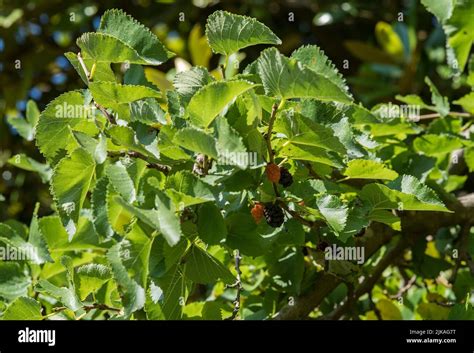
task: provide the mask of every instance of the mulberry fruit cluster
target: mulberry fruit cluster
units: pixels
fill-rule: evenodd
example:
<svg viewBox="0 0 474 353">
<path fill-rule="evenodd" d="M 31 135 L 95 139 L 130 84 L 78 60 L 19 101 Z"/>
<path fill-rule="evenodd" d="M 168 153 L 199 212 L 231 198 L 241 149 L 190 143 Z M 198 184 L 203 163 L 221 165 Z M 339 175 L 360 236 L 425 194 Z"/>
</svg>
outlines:
<svg viewBox="0 0 474 353">
<path fill-rule="evenodd" d="M 263 213 L 267 223 L 272 227 L 277 228 L 279 227 L 283 224 L 284 220 L 284 215 L 283 211 L 278 205 L 274 204 L 266 204 Z"/>
<path fill-rule="evenodd" d="M 278 183 L 284 187 L 289 187 L 293 182 L 293 178 L 290 172 L 286 168 L 282 167 L 281 168 L 277 165 L 273 163 L 271 163 L 266 166 L 266 174 L 268 179 L 273 183 Z"/>
<path fill-rule="evenodd" d="M 286 168 L 282 167 L 280 169 L 280 175 L 279 184 L 286 188 L 287 187 L 291 186 L 291 185 L 293 182 L 293 178 L 291 174 Z"/>
</svg>

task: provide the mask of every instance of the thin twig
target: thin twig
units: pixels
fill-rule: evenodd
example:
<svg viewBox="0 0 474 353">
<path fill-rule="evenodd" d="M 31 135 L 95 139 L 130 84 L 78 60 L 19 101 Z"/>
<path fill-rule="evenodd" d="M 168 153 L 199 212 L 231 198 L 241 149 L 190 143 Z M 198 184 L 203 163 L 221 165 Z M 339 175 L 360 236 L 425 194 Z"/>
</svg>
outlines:
<svg viewBox="0 0 474 353">
<path fill-rule="evenodd" d="M 242 257 L 240 256 L 240 252 L 237 248 L 234 253 L 236 276 L 236 282 L 233 284 L 228 286 L 228 288 L 236 288 L 237 291 L 235 300 L 233 301 L 234 306 L 232 314 L 227 320 L 235 320 L 240 310 L 241 293 L 242 289 L 241 275 L 240 264 Z"/>
<path fill-rule="evenodd" d="M 416 275 L 413 275 L 397 293 L 397 294 L 388 296 L 392 299 L 397 299 L 401 297 L 402 297 L 402 295 L 410 289 L 416 281 Z"/>
<path fill-rule="evenodd" d="M 282 108 L 285 103 L 285 101 L 283 98 L 278 106 L 275 102 L 275 104 L 273 104 L 271 113 L 268 127 L 266 137 L 266 141 L 269 157 L 269 163 L 271 164 L 275 164 L 274 153 L 271 143 L 271 137 L 275 120 L 276 120 L 276 114 L 279 109 Z M 276 196 L 278 197 L 280 196 L 276 183 L 271 182 Z"/>
<path fill-rule="evenodd" d="M 121 312 L 122 310 L 123 309 L 108 306 L 104 304 L 100 303 L 96 303 L 91 305 L 86 305 L 82 308 L 87 312 L 88 312 L 95 309 L 107 311 Z"/>
<path fill-rule="evenodd" d="M 147 164 L 148 167 L 154 169 L 158 170 L 162 172 L 166 175 L 170 172 L 171 168 L 169 166 L 151 162 L 147 161 L 147 157 L 140 153 L 135 151 L 108 151 L 108 155 L 111 156 L 128 156 L 134 158 L 138 158 L 143 160 L 148 163 Z"/>
<path fill-rule="evenodd" d="M 107 110 L 96 102 L 94 102 L 94 105 L 98 108 L 111 124 L 116 125 L 116 121 L 114 117 L 106 111 Z M 90 82 L 92 74 L 92 71 L 90 74 L 87 68 L 80 52 L 77 55 L 78 60 L 83 70 L 86 77 L 88 83 Z M 94 70 L 95 72 L 95 68 L 94 66 Z"/>
<path fill-rule="evenodd" d="M 96 102 L 94 102 L 94 105 L 98 108 L 111 124 L 115 125 L 117 124 L 116 120 L 113 116 L 113 115 L 107 112 L 105 108 L 100 105 Z"/>
<path fill-rule="evenodd" d="M 442 116 L 438 113 L 431 113 L 429 114 L 425 114 L 418 116 L 416 120 L 427 120 L 437 118 Z M 469 113 L 461 112 L 449 112 L 447 115 L 463 117 L 469 117 L 473 116 Z"/>
<path fill-rule="evenodd" d="M 81 319 L 90 311 L 95 309 L 99 310 L 108 311 L 113 311 L 118 313 L 122 313 L 122 309 L 118 308 L 110 307 L 105 304 L 99 303 L 95 303 L 90 305 L 85 305 L 81 308 L 86 311 L 78 317 L 77 316 L 76 320 L 80 320 Z M 43 318 L 48 318 L 68 309 L 68 308 L 64 306 L 59 306 L 61 307 L 56 307 L 52 309 L 52 312 L 44 316 Z"/>
<path fill-rule="evenodd" d="M 280 206 L 281 207 L 294 218 L 302 224 L 312 228 L 313 227 L 315 227 L 321 225 L 321 223 L 307 220 L 304 218 L 299 214 L 297 212 L 290 209 L 289 208 L 285 202 L 281 201 L 278 202 Z"/>
<path fill-rule="evenodd" d="M 90 80 L 90 74 L 87 68 L 80 52 L 77 55 L 78 60 L 81 66 L 88 81 Z"/>
</svg>

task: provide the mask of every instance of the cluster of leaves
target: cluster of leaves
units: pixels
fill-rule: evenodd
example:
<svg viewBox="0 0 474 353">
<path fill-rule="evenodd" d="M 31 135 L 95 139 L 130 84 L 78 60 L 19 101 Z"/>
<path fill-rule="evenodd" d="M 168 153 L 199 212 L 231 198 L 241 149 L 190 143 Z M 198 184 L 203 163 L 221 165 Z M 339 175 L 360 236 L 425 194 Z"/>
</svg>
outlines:
<svg viewBox="0 0 474 353">
<path fill-rule="evenodd" d="M 355 103 L 343 77 L 319 47 L 312 45 L 301 47 L 286 58 L 273 46 L 262 51 L 260 57 L 241 72 L 229 69 L 241 49 L 258 44 L 278 45 L 282 41 L 266 26 L 252 18 L 217 11 L 208 18 L 205 35 L 213 52 L 223 56 L 222 70 L 209 71 L 200 65 L 176 74 L 172 88 L 161 90 L 145 78 L 144 66 L 158 66 L 174 56 L 151 32 L 121 10 L 106 11 L 96 32 L 83 34 L 76 42 L 81 52 L 65 54 L 88 88 L 60 94 L 39 115 L 33 102 L 28 105 L 27 119 L 10 121 L 26 139 L 33 139 L 48 163 L 42 164 L 20 154 L 9 161 L 14 166 L 39 173 L 48 184 L 55 202 L 55 213 L 44 218 L 34 216 L 29 228 L 13 220 L 0 224 L 0 243 L 31 254 L 29 261 L 0 261 L 0 307 L 4 319 L 43 319 L 49 317 L 139 319 L 217 319 L 234 318 L 240 306 L 240 318 L 255 319 L 271 318 L 291 298 L 313 286 L 318 272 L 327 271 L 350 282 L 371 269 L 373 262 L 362 268 L 348 261 L 337 261 L 327 268 L 320 244 L 356 245 L 357 236 L 373 223 L 382 223 L 396 231 L 402 231 L 398 211 L 424 211 L 451 212 L 427 184 L 432 184 L 441 195 L 461 189 L 468 175 L 451 175 L 451 152 L 463 148 L 470 172 L 474 170 L 474 141 L 463 133 L 471 127 L 462 125 L 463 118 L 451 115 L 449 103 L 431 83 L 432 104 L 425 103 L 417 96 L 398 97 L 403 102 L 419 105 L 443 117 L 424 125 L 403 116 L 386 118 L 381 105 L 369 110 Z M 413 271 L 431 280 L 455 264 L 448 254 L 455 235 L 445 233 L 442 245 L 426 241 L 418 246 Z M 284 225 L 273 228 L 266 222 L 255 222 L 250 210 L 257 204 L 271 205 L 284 213 Z M 453 289 L 446 288 L 438 295 L 462 302 L 470 287 L 469 272 L 461 270 L 458 277 L 465 281 Z M 278 165 L 293 182 L 282 185 L 264 172 L 267 165 Z M 418 312 L 413 308 L 424 299 L 418 291 L 402 315 L 406 318 L 433 313 L 428 309 Z M 381 290 L 376 299 L 388 314 L 383 318 L 392 318 L 394 310 L 386 293 Z M 329 298 L 318 314 L 324 313 L 344 295 L 339 287 Z M 402 276 L 396 276 L 386 288 L 396 292 Z M 458 104 L 472 108 L 472 97 L 468 96 Z"/>
</svg>

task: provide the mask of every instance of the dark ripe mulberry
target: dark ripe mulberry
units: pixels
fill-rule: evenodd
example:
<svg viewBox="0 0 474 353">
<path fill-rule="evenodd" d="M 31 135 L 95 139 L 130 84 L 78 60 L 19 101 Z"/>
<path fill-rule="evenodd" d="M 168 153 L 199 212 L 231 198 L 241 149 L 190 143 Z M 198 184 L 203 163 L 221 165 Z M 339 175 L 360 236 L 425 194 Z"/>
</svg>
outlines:
<svg viewBox="0 0 474 353">
<path fill-rule="evenodd" d="M 291 174 L 286 168 L 282 167 L 280 169 L 280 175 L 279 184 L 281 184 L 285 188 L 290 186 L 293 182 L 293 178 Z"/>
<path fill-rule="evenodd" d="M 274 204 L 266 204 L 264 210 L 264 216 L 268 224 L 272 227 L 276 228 L 280 227 L 283 224 L 284 220 L 284 215 L 283 211 L 278 205 Z"/>
</svg>

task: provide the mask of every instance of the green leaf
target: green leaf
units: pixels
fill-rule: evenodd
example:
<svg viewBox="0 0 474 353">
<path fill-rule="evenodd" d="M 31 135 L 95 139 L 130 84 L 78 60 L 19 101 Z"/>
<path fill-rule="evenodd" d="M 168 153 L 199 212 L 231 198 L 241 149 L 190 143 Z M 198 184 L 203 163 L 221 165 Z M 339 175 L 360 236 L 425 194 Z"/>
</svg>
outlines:
<svg viewBox="0 0 474 353">
<path fill-rule="evenodd" d="M 180 210 L 192 205 L 203 203 L 210 201 L 214 201 L 215 199 L 210 186 L 201 180 L 196 176 L 189 172 L 181 171 L 168 177 L 165 186 L 165 191 L 174 203 Z"/>
<path fill-rule="evenodd" d="M 177 131 L 174 136 L 173 141 L 176 144 L 196 153 L 202 153 L 217 160 L 218 154 L 216 147 L 216 142 L 214 138 L 210 135 L 201 130 L 196 129 L 191 127 L 187 127 Z"/>
<path fill-rule="evenodd" d="M 380 184 L 371 184 L 364 186 L 360 194 L 361 198 L 367 201 L 373 209 L 394 209 L 420 211 L 431 211 L 450 212 L 439 199 L 435 193 L 413 176 L 408 175 L 404 175 L 391 182 L 387 186 Z"/>
<path fill-rule="evenodd" d="M 151 144 L 147 145 L 141 142 L 136 135 L 135 131 L 131 128 L 126 126 L 119 126 L 115 125 L 108 129 L 108 134 L 114 143 L 120 146 L 126 147 L 126 148 L 144 155 L 150 157 L 150 161 L 155 162 L 159 162 L 159 154 L 157 150 L 157 143 L 156 139 Z"/>
<path fill-rule="evenodd" d="M 95 163 L 91 155 L 84 148 L 77 148 L 70 156 L 63 159 L 59 162 L 54 171 L 51 183 L 51 190 L 57 205 L 60 216 L 67 231 L 70 236 L 74 235 L 76 231 L 76 227 L 80 212 L 93 178 L 95 170 Z"/>
<path fill-rule="evenodd" d="M 160 304 L 163 313 L 168 320 L 174 320 L 181 319 L 182 315 L 182 310 L 187 298 L 188 292 L 185 277 L 185 272 L 181 266 L 177 265 L 169 271 L 167 273 L 164 277 L 157 279 L 159 285 L 163 292 L 163 295 L 161 299 Z"/>
<path fill-rule="evenodd" d="M 464 69 L 468 59 L 474 39 L 474 22 L 472 19 L 472 15 L 474 12 L 474 2 L 469 0 L 452 2 L 456 4 L 455 5 L 452 15 L 445 22 L 443 27 L 448 37 L 448 48 L 452 49 L 452 53 L 448 49 L 448 63 L 450 63 L 453 68 L 458 68 L 461 73 Z M 455 58 L 450 58 L 453 54 Z"/>
<path fill-rule="evenodd" d="M 350 95 L 346 82 L 342 75 L 338 71 L 338 70 L 325 54 L 318 46 L 314 45 L 307 45 L 299 48 L 291 54 L 291 58 L 293 58 L 297 60 L 303 64 L 308 68 L 313 71 L 325 77 L 344 91 L 349 95 Z"/>
<path fill-rule="evenodd" d="M 232 284 L 235 280 L 235 279 L 231 272 L 226 267 L 210 254 L 206 251 L 197 246 L 192 246 L 186 258 L 186 276 L 194 282 L 203 284 L 214 283 L 220 278 L 225 284 Z"/>
<path fill-rule="evenodd" d="M 387 299 L 380 299 L 376 304 L 376 306 L 383 320 L 402 320 L 402 315 L 398 307 L 391 301 Z"/>
<path fill-rule="evenodd" d="M 259 233 L 257 225 L 248 211 L 244 213 L 240 212 L 238 213 L 234 213 L 228 217 L 226 217 L 226 222 L 228 230 L 228 234 L 226 240 L 226 244 L 233 249 L 239 249 L 241 254 L 247 255 L 253 257 L 265 254 L 268 250 L 271 240 Z"/>
<path fill-rule="evenodd" d="M 159 300 L 162 297 L 163 293 L 162 289 L 151 282 L 149 290 L 146 296 L 146 302 L 144 308 L 148 320 L 165 320 L 166 317 L 163 311 L 162 306 Z"/>
<path fill-rule="evenodd" d="M 87 134 L 81 132 L 73 131 L 72 130 L 72 134 L 79 146 L 87 150 L 94 158 L 97 164 L 101 164 L 104 163 L 107 157 L 107 139 L 105 135 L 101 133 L 97 139 L 92 137 Z"/>
<path fill-rule="evenodd" d="M 80 131 L 88 134 L 94 137 L 99 131 L 91 118 L 93 109 L 89 103 L 84 90 L 79 91 L 73 91 L 62 94 L 48 104 L 46 108 L 41 114 L 36 129 L 36 143 L 43 155 L 49 159 L 55 156 L 59 150 L 64 149 L 71 152 L 79 146 L 72 136 L 70 131 Z"/>
<path fill-rule="evenodd" d="M 437 304 L 438 303 L 429 303 L 423 302 L 418 305 L 416 310 L 423 320 L 447 320 L 451 309 Z"/>
<path fill-rule="evenodd" d="M 301 288 L 301 283 L 303 279 L 305 265 L 304 256 L 299 248 L 292 247 L 285 251 L 277 261 L 269 267 L 269 271 L 270 275 L 277 286 L 286 293 L 299 295 Z"/>
<path fill-rule="evenodd" d="M 435 15 L 441 23 L 442 23 L 452 15 L 454 5 L 453 0 L 421 0 L 421 2 L 427 9 L 429 11 Z"/>
<path fill-rule="evenodd" d="M 106 176 L 104 176 L 97 181 L 94 189 L 92 193 L 91 201 L 94 220 L 93 219 L 94 228 L 98 234 L 107 238 L 113 235 L 113 230 L 108 220 L 107 215 L 107 189 L 109 182 Z"/>
<path fill-rule="evenodd" d="M 289 142 L 295 145 L 302 146 L 315 146 L 330 151 L 334 151 L 342 154 L 346 154 L 346 149 L 330 128 L 317 123 L 302 115 L 295 113 L 291 114 L 287 111 L 280 115 L 279 115 L 274 127 L 274 131 L 285 135 Z"/>
<path fill-rule="evenodd" d="M 49 165 L 41 163 L 29 157 L 24 154 L 17 154 L 9 159 L 8 162 L 11 165 L 24 170 L 35 172 L 39 174 L 43 182 L 49 181 L 52 175 L 52 171 Z"/>
<path fill-rule="evenodd" d="M 470 92 L 470 93 L 464 96 L 457 100 L 453 101 L 454 104 L 457 104 L 461 106 L 468 112 L 472 114 L 474 114 L 474 92 Z"/>
<path fill-rule="evenodd" d="M 99 248 L 97 235 L 94 231 L 91 221 L 86 217 L 80 217 L 79 220 L 76 234 L 70 242 L 67 233 L 58 216 L 53 215 L 51 216 L 43 217 L 39 219 L 39 227 L 48 245 L 49 250 L 53 254 L 66 251 L 73 251 Z"/>
<path fill-rule="evenodd" d="M 85 33 L 77 39 L 76 43 L 83 53 L 92 59 L 95 63 L 104 63 L 106 64 L 128 62 L 132 64 L 151 65 L 160 65 L 155 61 L 150 62 L 145 58 L 141 57 L 138 52 L 128 45 L 120 40 L 110 35 L 99 33 Z"/>
<path fill-rule="evenodd" d="M 404 45 L 400 36 L 394 29 L 392 25 L 383 21 L 379 21 L 376 25 L 375 30 L 375 36 L 381 48 L 387 53 L 397 62 L 403 61 L 404 53 Z M 407 46 L 409 45 L 407 42 Z"/>
<path fill-rule="evenodd" d="M 77 45 L 85 52 L 96 62 L 126 62 L 147 65 L 159 65 L 171 58 L 174 54 L 168 51 L 153 33 L 121 10 L 112 9 L 105 12 L 101 19 L 101 23 L 96 33 L 86 33 L 77 40 Z"/>
<path fill-rule="evenodd" d="M 3 315 L 2 320 L 14 320 L 29 321 L 42 320 L 41 307 L 40 303 L 33 299 L 28 297 L 19 297 L 9 305 L 6 309 Z"/>
<path fill-rule="evenodd" d="M 130 120 L 130 108 L 129 103 L 146 98 L 160 98 L 161 94 L 157 91 L 148 87 L 136 85 L 124 85 L 113 82 L 102 82 L 92 82 L 88 85 L 95 102 L 107 108 L 110 108 L 117 112 L 120 118 L 124 120 Z"/>
<path fill-rule="evenodd" d="M 293 58 L 288 58 L 279 53 L 276 48 L 270 48 L 263 51 L 258 60 L 258 71 L 260 75 L 267 95 L 282 99 L 297 98 L 315 98 L 320 100 L 333 101 L 345 103 L 350 103 L 351 99 L 346 92 L 339 87 L 326 77 L 306 67 Z"/>
<path fill-rule="evenodd" d="M 222 310 L 224 309 L 225 305 L 224 303 L 213 301 L 215 302 L 211 302 L 209 301 L 204 303 L 204 305 L 202 309 L 202 319 L 207 320 L 222 320 Z"/>
<path fill-rule="evenodd" d="M 474 309 L 472 305 L 455 304 L 454 306 L 449 313 L 448 320 L 474 320 Z"/>
<path fill-rule="evenodd" d="M 219 117 L 216 121 L 216 130 L 218 137 L 216 146 L 219 156 L 218 162 L 221 164 L 234 165 L 242 169 L 248 168 L 250 163 L 251 162 L 242 138 L 239 134 L 229 123 L 225 117 Z"/>
<path fill-rule="evenodd" d="M 158 220 L 160 227 L 160 231 L 163 235 L 171 247 L 177 244 L 182 234 L 181 229 L 180 220 L 178 216 L 174 205 L 169 197 L 165 194 L 157 191 L 156 194 L 156 203 Z"/>
<path fill-rule="evenodd" d="M 39 225 L 38 216 L 39 203 L 35 206 L 35 210 L 30 225 L 28 242 L 34 249 L 35 258 L 29 259 L 35 263 L 40 264 L 47 262 L 53 262 L 48 246 Z"/>
<path fill-rule="evenodd" d="M 208 44 L 207 38 L 202 32 L 202 28 L 200 24 L 196 23 L 191 30 L 189 34 L 188 41 L 188 48 L 191 57 L 193 65 L 207 67 L 209 66 L 209 62 L 212 56 L 212 51 Z"/>
<path fill-rule="evenodd" d="M 0 242 L 6 245 L 1 250 L 1 254 L 0 259 L 4 259 L 12 261 L 18 261 L 27 260 L 37 264 L 42 264 L 46 262 L 52 262 L 48 248 L 43 239 L 41 232 L 38 228 L 36 216 L 34 216 L 31 222 L 29 240 L 27 241 L 14 229 L 6 224 L 0 223 Z M 10 249 L 16 250 L 11 253 Z"/>
<path fill-rule="evenodd" d="M 317 198 L 317 206 L 319 210 L 331 228 L 337 233 L 338 233 L 344 230 L 348 216 L 348 209 L 346 205 L 342 204 L 339 198 L 333 195 L 325 195 Z"/>
<path fill-rule="evenodd" d="M 28 141 L 32 141 L 34 138 L 34 129 L 23 117 L 19 117 L 9 116 L 7 119 L 8 123 L 15 129 L 21 137 Z"/>
<path fill-rule="evenodd" d="M 29 100 L 26 107 L 26 119 L 19 117 L 8 117 L 7 120 L 10 125 L 12 125 L 23 138 L 29 141 L 33 140 L 35 136 L 35 127 L 40 115 L 38 108 L 35 102 L 31 100 Z"/>
<path fill-rule="evenodd" d="M 84 55 L 83 60 L 85 65 L 90 73 L 94 64 L 95 64 L 95 71 L 93 79 L 97 81 L 111 81 L 115 82 L 116 78 L 114 73 L 110 66 L 110 62 L 94 62 L 94 60 L 90 58 L 86 55 Z M 79 61 L 76 53 L 68 52 L 64 54 L 81 78 L 85 84 L 89 85 L 89 81 L 85 74 L 83 69 Z"/>
<path fill-rule="evenodd" d="M 228 56 L 244 48 L 259 44 L 281 44 L 281 40 L 266 26 L 253 18 L 233 14 L 223 11 L 217 11 L 208 17 L 206 27 L 206 34 L 210 46 L 214 52 Z"/>
<path fill-rule="evenodd" d="M 130 278 L 126 269 L 122 262 L 123 253 L 121 252 L 122 248 L 122 244 L 120 243 L 113 246 L 107 253 L 107 258 L 112 270 L 113 276 L 122 289 L 123 293 L 122 300 L 124 307 L 124 313 L 126 317 L 128 317 L 137 310 L 143 308 L 145 301 L 145 291 L 137 282 Z"/>
<path fill-rule="evenodd" d="M 177 244 L 182 234 L 181 229 L 180 220 L 176 213 L 175 207 L 171 200 L 163 193 L 158 190 L 155 190 L 156 198 L 156 209 L 141 209 L 131 205 L 119 197 L 115 197 L 114 200 L 116 202 L 126 209 L 145 223 L 155 229 L 160 231 L 171 247 Z"/>
<path fill-rule="evenodd" d="M 108 184 L 107 189 L 106 201 L 107 217 L 108 222 L 113 230 L 115 232 L 121 235 L 121 236 L 125 236 L 129 225 L 133 218 L 133 214 L 130 209 L 132 206 L 123 201 L 127 206 L 126 208 L 122 203 L 117 202 L 117 198 L 122 199 L 115 191 L 112 185 Z"/>
<path fill-rule="evenodd" d="M 174 78 L 173 83 L 174 87 L 181 97 L 181 100 L 186 103 L 188 103 L 197 91 L 203 87 L 210 83 L 214 80 L 206 68 L 197 66 L 198 67 L 193 67 L 189 70 L 177 73 Z"/>
<path fill-rule="evenodd" d="M 110 270 L 107 266 L 102 265 L 93 263 L 81 266 L 77 269 L 76 279 L 77 277 L 77 284 L 79 295 L 81 300 L 85 300 L 89 294 L 97 292 L 105 283 L 109 281 L 112 276 Z"/>
<path fill-rule="evenodd" d="M 388 168 L 382 163 L 376 161 L 370 160 L 357 159 L 355 160 L 351 160 L 347 165 L 347 167 L 343 174 L 349 179 L 373 179 L 392 180 L 398 177 L 398 173 Z"/>
<path fill-rule="evenodd" d="M 450 110 L 450 107 L 449 102 L 447 97 L 443 97 L 439 92 L 432 82 L 428 77 L 425 77 L 425 82 L 429 87 L 432 94 L 431 99 L 432 103 L 434 106 L 436 111 L 443 117 L 447 116 Z"/>
<path fill-rule="evenodd" d="M 63 287 L 59 287 L 53 284 L 47 280 L 40 279 L 36 285 L 35 290 L 41 293 L 45 293 L 59 300 L 61 304 L 74 311 L 78 311 L 82 309 L 82 304 L 75 292 L 72 288 Z"/>
<path fill-rule="evenodd" d="M 234 80 L 232 81 L 222 81 L 212 82 L 201 88 L 193 95 L 188 105 L 188 111 L 191 123 L 199 127 L 208 128 L 213 121 L 222 110 L 236 98 L 243 93 L 257 86 L 249 81 L 239 80 Z"/>
<path fill-rule="evenodd" d="M 390 226 L 392 229 L 400 231 L 401 229 L 401 221 L 399 217 L 394 215 L 391 211 L 380 209 L 376 209 L 378 210 L 374 210 L 368 215 L 368 219 L 372 221 L 379 222 Z"/>
<path fill-rule="evenodd" d="M 470 172 L 473 172 L 474 170 L 474 147 L 470 147 L 472 148 L 466 148 L 464 152 L 464 158 L 468 167 Z"/>
<path fill-rule="evenodd" d="M 227 229 L 221 212 L 217 206 L 213 203 L 209 202 L 201 205 L 198 210 L 198 219 L 197 223 L 199 236 L 206 244 L 213 245 L 219 244 L 222 240 L 226 238 L 227 234 Z"/>
<path fill-rule="evenodd" d="M 162 124 L 167 124 L 167 121 L 165 115 L 166 114 L 159 104 L 157 100 L 153 98 L 145 98 L 140 100 L 132 102 L 130 106 L 131 121 L 137 121 L 147 125 Z"/>
<path fill-rule="evenodd" d="M 156 209 L 145 209 L 139 208 L 128 203 L 122 198 L 118 195 L 111 195 L 110 200 L 110 204 L 113 204 L 122 208 L 126 211 L 127 215 L 133 216 L 137 217 L 141 221 L 154 229 L 159 230 L 160 225 L 159 225 L 157 213 Z M 121 225 L 123 226 L 130 224 L 130 219 L 128 217 L 124 217 L 127 222 Z"/>
<path fill-rule="evenodd" d="M 19 263 L 15 262 L 11 262 L 0 261 L 0 297 L 9 300 L 13 300 L 20 296 L 27 296 L 28 292 L 28 288 L 30 287 L 32 281 L 31 277 L 27 274 Z"/>
<path fill-rule="evenodd" d="M 115 163 L 108 165 L 106 169 L 107 176 L 111 184 L 114 188 L 122 197 L 127 203 L 132 203 L 136 200 L 137 194 L 134 183 L 127 171 L 127 169 L 120 160 Z"/>
<path fill-rule="evenodd" d="M 190 155 L 177 145 L 173 140 L 176 133 L 182 129 L 176 129 L 169 125 L 162 127 L 158 136 L 158 147 L 161 157 L 165 157 L 174 160 L 189 160 L 191 159 Z"/>
<path fill-rule="evenodd" d="M 101 19 L 101 21 L 97 32 L 111 35 L 121 40 L 129 45 L 136 50 L 139 54 L 150 62 L 156 61 L 155 65 L 158 65 L 166 61 L 174 55 L 174 54 L 168 51 L 153 33 L 126 13 L 120 10 L 114 9 L 105 12 Z"/>
<path fill-rule="evenodd" d="M 314 146 L 302 145 L 288 144 L 279 150 L 278 153 L 279 156 L 287 157 L 291 159 L 315 162 L 334 167 L 340 167 L 343 165 L 334 158 L 328 154 L 328 151 L 322 148 Z"/>
<path fill-rule="evenodd" d="M 425 134 L 413 140 L 413 146 L 415 150 L 424 154 L 428 156 L 433 156 L 444 155 L 453 152 L 454 150 L 462 148 L 463 146 L 462 140 L 458 137 L 449 135 L 429 134 Z"/>
<path fill-rule="evenodd" d="M 148 284 L 149 266 L 151 250 L 155 238 L 155 234 L 149 235 L 150 230 L 147 226 L 140 222 L 134 222 L 131 226 L 125 237 L 126 241 L 122 250 L 127 252 L 127 256 L 123 260 L 124 266 L 133 274 L 133 278 L 137 283 L 146 288 Z"/>
</svg>

